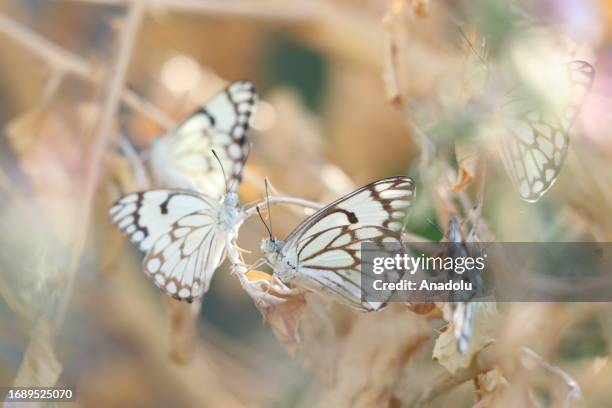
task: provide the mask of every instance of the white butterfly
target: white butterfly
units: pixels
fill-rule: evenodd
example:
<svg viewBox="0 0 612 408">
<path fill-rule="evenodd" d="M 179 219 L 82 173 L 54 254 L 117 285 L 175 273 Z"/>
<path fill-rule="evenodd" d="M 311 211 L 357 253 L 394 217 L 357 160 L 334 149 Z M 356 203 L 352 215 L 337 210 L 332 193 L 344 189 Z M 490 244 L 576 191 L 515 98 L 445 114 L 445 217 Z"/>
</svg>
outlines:
<svg viewBox="0 0 612 408">
<path fill-rule="evenodd" d="M 144 271 L 160 289 L 177 299 L 190 302 L 203 295 L 207 291 L 214 272 L 223 260 L 226 242 L 234 239 L 236 232 L 244 218 L 244 211 L 239 205 L 237 190 L 247 156 L 247 141 L 248 120 L 256 100 L 256 93 L 251 82 L 241 81 L 230 85 L 207 105 L 192 115 L 172 134 L 153 148 L 154 155 L 164 155 L 169 165 L 168 172 L 161 174 L 163 180 L 185 187 L 201 189 L 202 193 L 184 190 L 162 189 L 131 193 L 118 200 L 108 211 L 112 220 L 146 255 L 143 261 Z M 214 162 L 213 149 L 219 158 L 218 163 Z"/>
<path fill-rule="evenodd" d="M 503 105 L 497 109 L 495 118 L 502 127 L 498 129 L 497 146 L 505 169 L 521 198 L 529 202 L 535 202 L 552 187 L 560 172 L 565 160 L 569 143 L 569 131 L 593 83 L 595 70 L 588 62 L 575 60 L 557 68 L 553 66 L 543 76 L 542 67 L 538 66 L 536 72 L 525 70 L 537 79 L 536 88 L 540 88 L 538 93 L 529 92 L 523 87 L 515 87 Z M 490 85 L 489 68 L 485 61 L 487 49 L 484 39 L 478 51 L 473 47 L 466 61 L 466 77 L 464 84 L 468 94 L 481 92 Z"/>
<path fill-rule="evenodd" d="M 249 127 L 249 120 L 258 98 L 253 85 L 250 81 L 238 81 L 229 85 L 217 94 L 204 106 L 195 112 L 174 130 L 169 134 L 154 141 L 149 155 L 151 171 L 159 186 L 199 191 L 213 198 L 219 198 L 225 193 L 227 184 L 232 188 L 240 182 L 246 156 L 249 148 L 246 133 Z M 216 152 L 229 179 L 225 179 L 211 150 Z"/>
<path fill-rule="evenodd" d="M 576 60 L 566 64 L 566 74 L 569 90 L 567 98 L 559 109 L 548 111 L 543 109 L 531 100 L 519 97 L 510 101 L 500 110 L 505 119 L 507 133 L 499 138 L 499 147 L 504 166 L 514 186 L 522 198 L 529 202 L 535 202 L 551 188 L 560 173 L 567 154 L 569 143 L 569 131 L 592 85 L 595 73 L 594 69 L 588 62 Z M 567 84 L 558 84 L 562 87 Z"/>
<path fill-rule="evenodd" d="M 361 243 L 366 242 L 387 242 L 396 243 L 401 242 L 400 236 L 405 216 L 415 197 L 415 183 L 410 177 L 398 176 L 380 180 L 359 189 L 322 208 L 304 221 L 288 235 L 285 241 L 279 241 L 271 237 L 262 241 L 262 249 L 266 261 L 273 270 L 276 277 L 285 284 L 304 288 L 330 296 L 340 302 L 363 311 L 377 310 L 384 304 L 362 300 L 361 285 Z"/>
<path fill-rule="evenodd" d="M 479 302 L 474 300 L 456 299 L 452 291 L 450 294 L 450 301 L 444 304 L 442 308 L 444 317 L 448 322 L 452 323 L 454 337 L 457 341 L 457 349 L 461 354 L 465 353 L 468 349 L 473 330 L 475 316 L 479 306 Z M 445 252 L 445 257 L 462 258 L 473 258 L 480 256 L 473 253 L 476 249 L 476 245 L 467 245 L 463 237 L 459 222 L 455 216 L 451 215 L 449 222 L 448 235 L 448 245 Z M 471 283 L 476 290 L 483 290 L 483 280 L 480 271 L 467 271 L 460 275 L 461 279 Z M 455 279 L 459 276 L 453 271 L 449 271 L 450 275 L 445 279 Z M 463 292 L 458 295 L 464 298 L 470 294 Z"/>
</svg>

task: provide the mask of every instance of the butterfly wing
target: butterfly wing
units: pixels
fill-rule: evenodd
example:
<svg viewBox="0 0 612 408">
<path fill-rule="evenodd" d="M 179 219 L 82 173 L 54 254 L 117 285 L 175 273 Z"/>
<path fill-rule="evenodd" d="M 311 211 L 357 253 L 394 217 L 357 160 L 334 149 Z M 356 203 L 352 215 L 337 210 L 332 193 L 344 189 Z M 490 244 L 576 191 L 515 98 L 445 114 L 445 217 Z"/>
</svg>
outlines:
<svg viewBox="0 0 612 408">
<path fill-rule="evenodd" d="M 170 134 L 155 141 L 152 147 L 150 165 L 158 184 L 170 187 L 196 190 L 214 198 L 220 198 L 226 190 L 226 184 L 235 190 L 242 178 L 242 174 L 249 148 L 247 134 L 249 127 L 249 120 L 257 100 L 257 95 L 253 84 L 248 81 L 238 81 L 229 85 L 210 100 L 206 105 L 195 112 L 181 124 Z M 216 152 L 220 160 L 223 170 L 212 153 L 212 149 Z M 224 179 L 224 171 L 228 179 Z"/>
<path fill-rule="evenodd" d="M 377 181 L 341 198 L 318 211 L 302 223 L 289 235 L 282 249 L 282 258 L 290 265 L 295 266 L 296 273 L 279 278 L 289 284 L 293 284 L 330 295 L 339 301 L 361 310 L 370 311 L 381 307 L 381 303 L 361 301 L 361 244 L 365 242 L 386 243 L 401 243 L 400 236 L 406 214 L 414 199 L 415 193 L 414 181 L 409 177 L 398 176 Z"/>
<path fill-rule="evenodd" d="M 562 105 L 562 112 L 553 113 L 544 111 L 533 103 L 522 100 L 517 100 L 506 105 L 506 111 L 512 111 L 512 115 L 507 115 L 507 123 L 506 128 L 509 133 L 500 139 L 501 157 L 507 172 L 520 195 L 526 201 L 535 202 L 554 184 L 565 160 L 569 143 L 569 130 L 594 80 L 594 69 L 589 63 L 582 61 L 573 61 L 567 64 L 567 78 L 569 82 L 568 100 Z"/>
<path fill-rule="evenodd" d="M 109 211 L 112 220 L 146 255 L 143 261 L 144 271 L 161 290 L 178 299 L 190 302 L 206 292 L 213 274 L 223 260 L 225 236 L 217 228 L 219 204 L 206 197 L 178 190 L 151 190 L 128 194 L 116 202 Z"/>
</svg>

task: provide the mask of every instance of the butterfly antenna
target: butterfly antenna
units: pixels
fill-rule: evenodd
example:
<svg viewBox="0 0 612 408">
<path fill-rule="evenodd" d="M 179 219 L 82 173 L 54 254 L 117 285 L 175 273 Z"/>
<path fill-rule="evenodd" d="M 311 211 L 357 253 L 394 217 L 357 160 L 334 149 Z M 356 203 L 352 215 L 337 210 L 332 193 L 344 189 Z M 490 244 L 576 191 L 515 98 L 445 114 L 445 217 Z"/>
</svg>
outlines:
<svg viewBox="0 0 612 408">
<path fill-rule="evenodd" d="M 268 211 L 268 215 L 270 227 L 270 231 L 273 231 L 272 220 L 271 215 L 271 211 L 269 199 L 269 182 L 267 177 L 264 179 L 265 185 L 266 203 Z"/>
<path fill-rule="evenodd" d="M 212 149 L 212 153 L 217 161 L 221 169 L 224 179 L 226 191 L 227 194 L 229 192 L 228 179 L 225 172 L 224 168 L 221 161 L 219 157 L 214 149 Z"/>
<path fill-rule="evenodd" d="M 273 239 L 273 236 L 271 231 L 264 219 L 260 211 L 259 207 L 256 207 L 256 210 L 259 216 L 267 231 L 270 237 L 270 239 Z"/>
</svg>

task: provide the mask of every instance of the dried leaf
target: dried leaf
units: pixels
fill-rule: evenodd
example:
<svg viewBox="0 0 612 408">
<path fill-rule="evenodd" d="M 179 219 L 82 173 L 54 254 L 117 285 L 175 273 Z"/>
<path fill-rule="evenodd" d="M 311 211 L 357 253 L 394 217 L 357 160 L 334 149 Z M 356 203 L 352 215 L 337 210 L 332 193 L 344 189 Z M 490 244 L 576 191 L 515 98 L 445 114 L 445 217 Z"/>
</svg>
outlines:
<svg viewBox="0 0 612 408">
<path fill-rule="evenodd" d="M 303 293 L 298 291 L 292 291 L 274 277 L 264 272 L 256 270 L 252 270 L 242 275 L 239 275 L 242 285 L 253 299 L 256 305 L 262 314 L 265 322 L 269 324 L 278 340 L 284 347 L 290 355 L 294 356 L 300 344 L 299 327 L 301 316 L 306 303 Z"/>
<path fill-rule="evenodd" d="M 422 18 L 425 18 L 429 16 L 430 6 L 430 1 L 428 0 L 412 0 L 412 7 L 415 14 L 416 15 Z"/>
<path fill-rule="evenodd" d="M 291 356 L 294 356 L 298 349 L 301 341 L 299 333 L 299 325 L 302 313 L 306 303 L 303 295 L 298 295 L 288 299 L 284 302 L 265 308 L 262 312 L 264 315 L 265 321 L 269 324 L 278 340 L 284 347 Z"/>
<path fill-rule="evenodd" d="M 478 375 L 474 381 L 475 387 L 474 391 L 477 396 L 477 402 L 472 408 L 484 408 L 497 406 L 496 403 L 499 399 L 502 393 L 505 392 L 508 383 L 499 369 L 497 367 L 483 374 Z"/>
<path fill-rule="evenodd" d="M 455 183 L 450 190 L 455 193 L 462 191 L 470 184 L 476 173 L 476 169 L 478 162 L 478 155 L 476 150 L 470 146 L 456 142 L 455 145 L 455 153 L 458 166 L 458 175 Z"/>
<path fill-rule="evenodd" d="M 458 177 L 456 182 L 451 189 L 452 192 L 457 193 L 461 191 L 472 181 L 473 175 L 462 166 L 459 167 L 459 172 Z"/>
<path fill-rule="evenodd" d="M 457 339 L 453 332 L 452 323 L 449 323 L 441 333 L 435 343 L 432 358 L 437 361 L 452 374 L 458 370 L 469 367 L 475 354 L 486 346 L 494 341 L 493 334 L 498 318 L 498 314 L 495 302 L 479 302 L 476 315 L 474 319 L 474 327 L 468 350 L 462 354 L 458 352 Z"/>
<path fill-rule="evenodd" d="M 360 315 L 348 333 L 340 341 L 337 348 L 334 382 L 323 395 L 320 402 L 320 406 L 351 407 L 392 406 L 394 399 L 394 394 L 403 370 L 414 354 L 430 336 L 430 330 L 423 318 L 407 313 L 400 307 L 391 307 L 381 312 Z"/>
<path fill-rule="evenodd" d="M 428 314 L 433 311 L 436 307 L 435 303 L 433 302 L 407 302 L 406 305 L 410 311 L 414 312 L 414 313 L 423 315 Z"/>
</svg>

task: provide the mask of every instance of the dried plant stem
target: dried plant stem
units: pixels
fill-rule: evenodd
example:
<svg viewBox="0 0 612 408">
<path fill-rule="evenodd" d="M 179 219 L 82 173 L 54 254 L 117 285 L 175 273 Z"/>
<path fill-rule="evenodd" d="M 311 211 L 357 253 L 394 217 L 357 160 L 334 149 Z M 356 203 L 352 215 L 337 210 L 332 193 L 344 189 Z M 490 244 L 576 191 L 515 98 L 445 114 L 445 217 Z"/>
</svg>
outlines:
<svg viewBox="0 0 612 408">
<path fill-rule="evenodd" d="M 118 147 L 126 159 L 131 164 L 134 174 L 134 183 L 137 190 L 145 190 L 151 188 L 151 184 L 143 161 L 136 151 L 133 146 L 125 135 L 120 134 L 118 138 Z"/>
<path fill-rule="evenodd" d="M 416 408 L 429 406 L 434 399 L 462 384 L 471 380 L 478 375 L 486 372 L 492 369 L 497 362 L 499 357 L 499 351 L 493 342 L 478 352 L 474 357 L 471 365 L 467 368 L 459 371 L 453 375 L 447 372 L 440 375 L 434 382 L 432 386 L 425 389 L 412 401 L 406 407 Z"/>
<path fill-rule="evenodd" d="M 436 150 L 435 146 L 422 128 L 412 119 L 408 108 L 402 108 L 402 116 L 412 134 L 416 136 L 421 151 L 420 153 L 419 172 L 423 180 L 430 181 L 429 172 L 429 166 L 435 155 Z"/>
<path fill-rule="evenodd" d="M 235 240 L 238 233 L 234 234 L 231 234 L 227 236 L 225 247 L 227 254 L 228 260 L 230 263 L 232 272 L 236 274 L 244 274 L 248 271 L 243 262 L 240 254 L 235 244 Z"/>
<path fill-rule="evenodd" d="M 302 199 L 289 197 L 269 197 L 269 199 L 260 202 L 246 209 L 240 224 L 250 217 L 256 214 L 257 210 L 265 207 L 269 204 L 284 204 L 298 206 L 315 210 L 317 210 L 323 207 L 323 205 L 318 203 Z M 240 254 L 235 243 L 236 238 L 238 235 L 238 228 L 233 233 L 228 235 L 225 246 L 228 259 L 231 265 L 232 271 L 237 274 L 243 274 L 249 271 L 245 267 Z"/>
<path fill-rule="evenodd" d="M 125 28 L 121 34 L 118 53 L 106 93 L 106 98 L 103 105 L 94 139 L 89 161 L 90 167 L 85 180 L 81 213 L 77 219 L 77 232 L 75 236 L 76 245 L 70 262 L 65 296 L 62 300 L 56 320 L 56 328 L 60 328 L 63 323 L 74 285 L 78 264 L 86 237 L 94 197 L 103 167 L 103 158 L 114 134 L 113 129 L 113 119 L 119 109 L 120 97 L 125 85 L 130 60 L 144 13 L 144 2 L 140 0 L 134 0 L 128 10 Z"/>
<path fill-rule="evenodd" d="M 149 0 L 148 5 L 149 9 L 164 9 L 175 12 L 202 13 L 212 15 L 221 15 L 244 16 L 255 18 L 261 18 L 273 20 L 288 21 L 302 21 L 313 17 L 314 13 L 313 8 L 305 6 L 301 3 L 288 4 L 282 3 L 282 8 L 278 2 L 256 2 L 240 0 Z M 131 0 L 63 0 L 66 1 L 80 3 L 87 3 L 112 6 L 117 5 L 124 5 Z"/>
<path fill-rule="evenodd" d="M 562 369 L 547 362 L 539 355 L 531 349 L 527 347 L 521 347 L 520 352 L 522 358 L 527 360 L 533 365 L 539 366 L 552 376 L 560 381 L 567 388 L 565 393 L 561 397 L 561 401 L 557 401 L 558 405 L 564 408 L 570 407 L 572 402 L 576 400 L 580 400 L 582 397 L 582 392 L 580 387 L 576 381 L 564 371 Z M 525 362 L 522 364 L 526 365 Z"/>
<path fill-rule="evenodd" d="M 0 13 L 0 31 L 15 41 L 43 59 L 51 66 L 54 71 L 64 73 L 71 73 L 87 81 L 95 83 L 100 83 L 104 79 L 100 76 L 100 72 L 84 58 L 65 49 L 55 44 L 5 16 Z M 173 127 L 175 122 L 164 113 L 156 108 L 151 104 L 140 97 L 135 92 L 125 89 L 122 93 L 121 97 L 123 102 L 132 109 L 152 119 L 165 128 L 169 129 Z"/>
<path fill-rule="evenodd" d="M 167 130 L 172 129 L 176 126 L 176 121 L 167 116 L 166 114 L 158 109 L 152 104 L 139 96 L 135 92 L 128 90 L 124 90 L 122 97 L 123 102 L 132 109 L 152 119 Z"/>
<path fill-rule="evenodd" d="M 56 45 L 45 38 L 36 34 L 5 16 L 0 14 L 0 32 L 4 33 L 40 56 L 51 64 L 55 69 L 72 72 L 80 76 L 87 77 L 91 75 L 91 71 L 87 65 L 81 58 Z"/>
<path fill-rule="evenodd" d="M 323 207 L 323 205 L 318 203 L 297 198 L 287 197 L 271 197 L 267 200 L 264 200 L 246 209 L 240 224 L 248 218 L 256 214 L 258 209 L 265 208 L 269 204 L 287 204 L 317 210 Z M 229 260 L 234 273 L 243 274 L 247 272 L 247 268 L 244 267 L 241 256 L 235 244 L 235 240 L 238 235 L 237 229 L 233 234 L 229 234 L 225 245 Z"/>
<path fill-rule="evenodd" d="M 246 218 L 247 218 L 256 214 L 258 209 L 260 210 L 265 208 L 269 204 L 284 204 L 298 206 L 315 210 L 315 211 L 320 209 L 324 206 L 319 203 L 307 200 L 297 198 L 287 197 L 271 197 L 267 200 L 264 200 L 257 204 L 245 210 Z"/>
<path fill-rule="evenodd" d="M 40 101 L 42 105 L 46 105 L 50 103 L 58 93 L 60 87 L 63 80 L 65 76 L 65 71 L 56 70 L 56 71 L 52 73 L 50 77 L 48 78 L 41 95 Z"/>
</svg>

